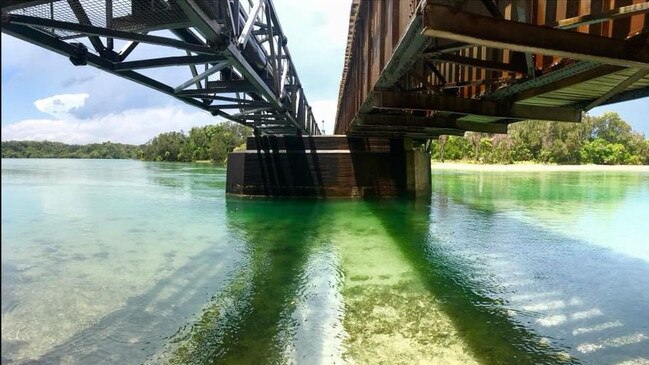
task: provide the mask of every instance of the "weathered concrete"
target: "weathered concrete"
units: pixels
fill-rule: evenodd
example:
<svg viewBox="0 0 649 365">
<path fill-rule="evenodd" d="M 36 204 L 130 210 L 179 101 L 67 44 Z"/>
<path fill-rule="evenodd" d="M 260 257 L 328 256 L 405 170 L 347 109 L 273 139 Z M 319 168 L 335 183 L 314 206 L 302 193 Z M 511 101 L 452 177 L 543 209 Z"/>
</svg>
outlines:
<svg viewBox="0 0 649 365">
<path fill-rule="evenodd" d="M 366 138 L 339 136 L 262 136 L 264 137 L 248 137 L 246 151 L 234 152 L 229 155 L 228 160 L 226 190 L 228 194 L 246 196 L 303 196 L 326 197 L 389 197 L 426 195 L 430 193 L 431 176 L 430 167 L 430 155 L 426 152 L 412 148 L 412 142 L 406 139 Z"/>
</svg>

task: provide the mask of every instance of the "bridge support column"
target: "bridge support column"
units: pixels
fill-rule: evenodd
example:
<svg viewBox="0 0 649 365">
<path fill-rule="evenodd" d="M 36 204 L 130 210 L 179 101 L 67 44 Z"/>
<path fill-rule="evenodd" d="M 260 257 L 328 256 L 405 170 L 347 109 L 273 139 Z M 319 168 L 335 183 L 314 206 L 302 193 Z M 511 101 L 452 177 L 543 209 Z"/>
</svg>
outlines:
<svg viewBox="0 0 649 365">
<path fill-rule="evenodd" d="M 248 138 L 246 151 L 232 152 L 228 158 L 226 190 L 227 194 L 245 196 L 288 196 L 321 197 L 379 197 L 418 196 L 430 194 L 431 181 L 430 156 L 427 152 L 412 147 L 412 141 L 406 139 L 364 138 L 340 136 L 260 136 Z"/>
</svg>

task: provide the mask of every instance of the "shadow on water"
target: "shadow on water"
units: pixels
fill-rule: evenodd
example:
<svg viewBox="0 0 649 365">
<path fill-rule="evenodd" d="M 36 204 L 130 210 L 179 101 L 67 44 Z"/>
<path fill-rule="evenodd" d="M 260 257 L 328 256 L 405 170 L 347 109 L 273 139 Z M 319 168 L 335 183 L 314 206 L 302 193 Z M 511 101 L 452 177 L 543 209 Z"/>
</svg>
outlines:
<svg viewBox="0 0 649 365">
<path fill-rule="evenodd" d="M 440 307 L 450 318 L 459 334 L 466 342 L 478 360 L 486 364 L 542 364 L 575 363 L 575 361 L 557 356 L 556 349 L 549 348 L 540 341 L 540 336 L 513 321 L 498 301 L 481 293 L 481 289 L 474 286 L 460 266 L 434 244 L 435 237 L 430 236 L 430 201 L 385 201 L 369 203 L 373 212 L 409 261 L 416 272 L 420 275 L 428 289 L 437 297 Z"/>
<path fill-rule="evenodd" d="M 237 234 L 244 243 L 245 261 L 238 269 L 236 278 L 221 292 L 215 295 L 205 309 L 200 319 L 189 328 L 173 338 L 175 349 L 169 357 L 169 364 L 244 364 L 283 363 L 287 348 L 293 340 L 298 325 L 292 317 L 304 283 L 304 271 L 312 248 L 320 240 L 317 236 L 322 212 L 316 202 L 304 201 L 227 199 L 227 219 L 229 229 Z"/>
<path fill-rule="evenodd" d="M 95 364 L 140 363 L 156 353 L 167 338 L 194 314 L 192 310 L 205 301 L 210 293 L 216 292 L 231 279 L 231 274 L 236 266 L 238 258 L 234 250 L 225 249 L 221 246 L 216 248 L 210 248 L 191 258 L 189 262 L 171 273 L 168 280 L 159 280 L 153 287 L 143 294 L 131 297 L 120 308 L 101 317 L 88 327 L 53 348 L 36 360 L 30 361 L 22 364 L 55 364 L 64 363 Z M 3 362 L 12 363 L 11 359 L 3 359 Z"/>
<path fill-rule="evenodd" d="M 644 261 L 606 250 L 499 215 L 488 209 L 476 210 L 452 203 L 445 196 L 435 195 L 431 202 L 373 202 L 370 207 L 435 296 L 441 299 L 440 307 L 452 320 L 458 332 L 466 341 L 477 358 L 486 364 L 546 364 L 569 363 L 613 364 L 649 356 L 646 346 L 649 332 L 649 321 L 639 319 L 647 316 L 649 265 Z"/>
</svg>

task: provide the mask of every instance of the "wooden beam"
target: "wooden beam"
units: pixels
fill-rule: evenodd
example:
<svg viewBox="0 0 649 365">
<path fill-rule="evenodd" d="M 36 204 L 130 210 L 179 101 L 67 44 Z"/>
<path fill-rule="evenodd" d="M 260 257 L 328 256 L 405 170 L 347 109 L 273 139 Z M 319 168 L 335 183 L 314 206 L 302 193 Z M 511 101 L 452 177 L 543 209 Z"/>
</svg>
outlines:
<svg viewBox="0 0 649 365">
<path fill-rule="evenodd" d="M 440 131 L 418 132 L 403 132 L 381 131 L 356 131 L 352 129 L 347 133 L 348 136 L 355 137 L 366 137 L 389 138 L 401 138 L 424 139 L 429 139 L 438 137 L 440 135 L 448 135 L 446 134 L 460 135 L 460 136 L 464 135 L 464 131 Z"/>
<path fill-rule="evenodd" d="M 486 47 L 541 54 L 574 59 L 586 60 L 627 67 L 631 67 L 644 69 L 649 67 L 649 44 L 645 42 L 630 42 L 623 40 L 604 37 L 545 27 L 532 24 L 512 21 L 483 16 L 463 11 L 458 11 L 453 8 L 428 2 L 424 11 L 423 34 L 432 37 L 444 38 Z"/>
<path fill-rule="evenodd" d="M 387 115 L 383 114 L 364 114 L 359 117 L 359 126 L 396 126 L 428 128 L 446 128 L 467 131 L 471 131 L 487 133 L 498 133 L 503 134 L 507 133 L 507 124 L 497 122 L 487 123 L 465 121 L 461 121 L 449 116 L 441 116 L 425 117 L 408 114 Z"/>
<path fill-rule="evenodd" d="M 462 135 L 467 131 L 452 128 L 436 127 L 415 127 L 395 125 L 355 125 L 351 129 L 356 132 L 377 132 L 419 134 L 439 134 Z"/>
<path fill-rule="evenodd" d="M 440 95 L 410 93 L 384 92 L 377 92 L 372 105 L 377 109 L 437 111 L 485 116 L 507 119 L 538 119 L 554 121 L 581 122 L 581 111 L 575 108 L 567 107 L 548 107 L 513 104 L 503 101 L 493 101 L 462 98 Z"/>
<path fill-rule="evenodd" d="M 616 86 L 597 99 L 592 102 L 585 107 L 585 111 L 587 111 L 605 102 L 605 101 L 622 92 L 649 73 L 649 68 L 644 70 L 640 70 L 621 82 Z"/>
<path fill-rule="evenodd" d="M 526 68 L 519 65 L 512 64 L 494 61 L 484 60 L 452 54 L 442 54 L 434 55 L 424 54 L 424 58 L 429 58 L 435 62 L 444 62 L 468 66 L 490 70 L 499 71 L 519 73 L 525 73 L 527 72 Z"/>
<path fill-rule="evenodd" d="M 561 20 L 556 23 L 555 27 L 559 29 L 572 29 L 584 25 L 595 24 L 611 20 L 649 13 L 649 2 L 635 4 L 621 7 L 595 14 L 589 14 Z"/>
</svg>

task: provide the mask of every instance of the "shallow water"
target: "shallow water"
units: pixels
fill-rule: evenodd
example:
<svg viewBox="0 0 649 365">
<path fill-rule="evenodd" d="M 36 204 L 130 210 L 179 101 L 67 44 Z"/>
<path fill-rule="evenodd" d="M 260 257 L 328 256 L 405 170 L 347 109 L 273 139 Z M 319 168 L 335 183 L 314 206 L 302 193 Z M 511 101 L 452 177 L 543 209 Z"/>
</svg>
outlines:
<svg viewBox="0 0 649 365">
<path fill-rule="evenodd" d="M 218 364 L 343 364 L 347 363 L 458 364 L 644 364 L 649 363 L 649 197 L 649 174 L 640 172 L 438 172 L 433 175 L 433 197 L 422 201 L 371 201 L 245 200 L 224 197 L 225 169 L 204 165 L 98 160 L 2 160 L 2 363 L 101 364 L 123 363 Z"/>
</svg>

